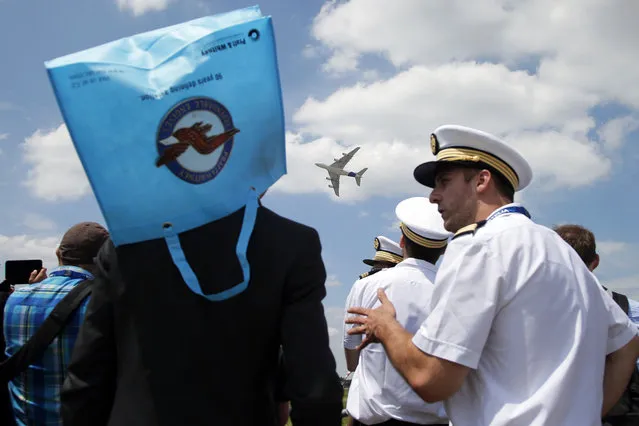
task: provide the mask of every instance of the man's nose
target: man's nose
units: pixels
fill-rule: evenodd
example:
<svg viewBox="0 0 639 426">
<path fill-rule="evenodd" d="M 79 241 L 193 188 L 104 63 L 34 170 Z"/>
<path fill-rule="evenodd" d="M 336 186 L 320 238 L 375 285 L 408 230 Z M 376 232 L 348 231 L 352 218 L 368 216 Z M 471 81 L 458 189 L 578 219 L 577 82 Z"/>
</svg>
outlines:
<svg viewBox="0 0 639 426">
<path fill-rule="evenodd" d="M 434 189 L 433 189 L 430 194 L 429 197 L 429 201 L 432 203 L 437 204 L 440 200 L 441 198 L 438 192 Z"/>
</svg>

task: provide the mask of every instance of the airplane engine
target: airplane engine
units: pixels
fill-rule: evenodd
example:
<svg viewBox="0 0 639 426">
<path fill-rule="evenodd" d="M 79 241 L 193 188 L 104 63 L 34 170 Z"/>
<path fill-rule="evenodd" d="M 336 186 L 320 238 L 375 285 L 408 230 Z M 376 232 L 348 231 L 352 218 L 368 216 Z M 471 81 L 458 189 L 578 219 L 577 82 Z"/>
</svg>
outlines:
<svg viewBox="0 0 639 426">
<path fill-rule="evenodd" d="M 324 178 L 329 181 L 332 180 L 328 177 Z"/>
<path fill-rule="evenodd" d="M 329 188 L 333 188 L 333 186 L 332 185 L 328 185 Z"/>
<path fill-rule="evenodd" d="M 334 161 L 336 162 L 340 161 L 338 159 L 334 158 Z"/>
</svg>

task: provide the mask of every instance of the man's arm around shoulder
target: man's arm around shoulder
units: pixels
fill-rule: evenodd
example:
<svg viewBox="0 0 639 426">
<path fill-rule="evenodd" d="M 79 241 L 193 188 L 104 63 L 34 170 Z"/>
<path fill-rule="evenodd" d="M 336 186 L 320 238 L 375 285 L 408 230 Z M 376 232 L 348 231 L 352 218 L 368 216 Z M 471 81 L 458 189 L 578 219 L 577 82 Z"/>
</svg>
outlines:
<svg viewBox="0 0 639 426">
<path fill-rule="evenodd" d="M 301 235 L 297 239 L 299 246 L 295 247 L 297 254 L 288 271 L 283 298 L 283 309 L 281 327 L 281 340 L 287 363 L 287 393 L 291 400 L 291 419 L 294 426 L 316 425 L 321 426 L 341 425 L 341 415 L 343 390 L 336 371 L 336 363 L 329 346 L 329 336 L 322 301 L 326 294 L 325 284 L 326 274 L 321 254 L 321 246 L 318 234 L 314 229 L 303 227 L 299 230 Z"/>
</svg>

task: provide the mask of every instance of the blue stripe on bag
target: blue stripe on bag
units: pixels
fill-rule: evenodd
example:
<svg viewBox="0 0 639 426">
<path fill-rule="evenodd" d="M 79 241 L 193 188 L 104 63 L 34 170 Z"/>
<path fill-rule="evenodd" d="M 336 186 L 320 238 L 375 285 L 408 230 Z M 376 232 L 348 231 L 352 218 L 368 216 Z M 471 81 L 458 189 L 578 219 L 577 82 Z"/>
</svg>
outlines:
<svg viewBox="0 0 639 426">
<path fill-rule="evenodd" d="M 195 293 L 206 298 L 210 301 L 224 301 L 245 291 L 250 280 L 250 267 L 246 255 L 247 248 L 254 228 L 258 206 L 258 195 L 255 189 L 251 188 L 245 209 L 242 226 L 236 247 L 236 254 L 240 263 L 243 273 L 243 282 L 231 288 L 218 293 L 208 295 L 204 294 L 197 278 L 190 266 L 187 260 L 180 244 L 179 237 L 174 231 L 170 224 L 166 224 L 164 228 L 164 238 L 167 244 L 169 251 L 174 263 L 180 272 L 183 279 L 189 288 Z"/>
</svg>

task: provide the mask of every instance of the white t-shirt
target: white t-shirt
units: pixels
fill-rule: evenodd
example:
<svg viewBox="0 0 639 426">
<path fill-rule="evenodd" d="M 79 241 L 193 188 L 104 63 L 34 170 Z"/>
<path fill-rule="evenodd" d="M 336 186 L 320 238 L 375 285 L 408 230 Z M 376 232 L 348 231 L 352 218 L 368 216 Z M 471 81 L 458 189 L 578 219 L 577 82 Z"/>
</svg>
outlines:
<svg viewBox="0 0 639 426">
<path fill-rule="evenodd" d="M 461 235 L 450 242 L 437 275 L 430 315 L 413 338 L 413 343 L 426 353 L 472 368 L 460 390 L 444 403 L 454 426 L 541 426 L 600 426 L 605 356 L 630 342 L 637 330 L 626 315 L 607 294 L 573 249 L 552 230 L 534 223 L 523 214 L 513 213 L 494 217 L 473 234 Z"/>
<path fill-rule="evenodd" d="M 376 424 L 393 418 L 403 421 L 420 424 L 438 424 L 449 423 L 442 403 L 428 404 L 419 397 L 391 364 L 381 344 L 370 344 L 360 352 L 359 362 L 352 379 L 346 407 L 351 416 L 366 424 Z M 356 283 L 352 288 L 346 303 L 346 309 L 355 306 L 373 308 L 380 306 L 376 289 L 383 288 L 396 309 L 398 322 L 411 333 L 415 333 L 427 317 L 436 269 L 434 265 L 418 259 L 409 258 L 404 260 L 393 268 L 381 271 Z M 345 336 L 344 345 L 347 349 L 355 349 L 361 342 L 362 336 L 348 336 L 345 332 L 353 326 L 345 324 L 344 332 Z"/>
</svg>

